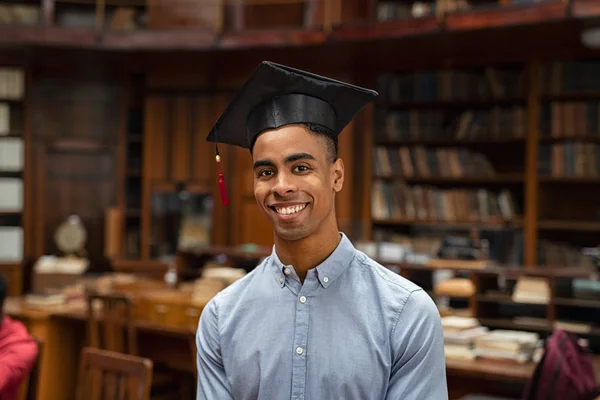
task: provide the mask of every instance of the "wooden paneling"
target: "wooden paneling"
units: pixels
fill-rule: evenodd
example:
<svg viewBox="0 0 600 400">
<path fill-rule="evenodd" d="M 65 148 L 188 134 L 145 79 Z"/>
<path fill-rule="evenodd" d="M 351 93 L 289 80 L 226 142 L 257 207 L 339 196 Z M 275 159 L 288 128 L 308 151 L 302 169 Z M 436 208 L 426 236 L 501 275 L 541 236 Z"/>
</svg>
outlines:
<svg viewBox="0 0 600 400">
<path fill-rule="evenodd" d="M 169 147 L 167 142 L 169 135 L 167 100 L 163 97 L 149 96 L 146 101 L 145 116 L 145 128 L 144 165 L 144 177 L 152 181 L 165 181 L 167 178 L 167 159 L 168 155 L 166 151 Z"/>
<path fill-rule="evenodd" d="M 171 122 L 170 139 L 167 149 L 172 150 L 169 158 L 170 164 L 169 179 L 176 182 L 181 181 L 186 181 L 192 179 L 190 145 L 191 139 L 194 133 L 191 129 L 190 119 L 196 117 L 190 110 L 193 99 L 178 97 L 171 101 L 171 106 L 169 120 Z"/>
<path fill-rule="evenodd" d="M 22 270 L 20 265 L 16 264 L 0 264 L 0 275 L 2 275 L 6 281 L 8 286 L 8 296 L 17 296 L 21 295 L 22 281 Z"/>
<path fill-rule="evenodd" d="M 144 149 L 144 170 L 142 222 L 142 249 L 144 258 L 149 258 L 150 235 L 153 229 L 152 220 L 151 200 L 153 193 L 158 191 L 174 193 L 178 187 L 193 192 L 207 192 L 212 194 L 214 202 L 212 241 L 215 245 L 229 244 L 229 208 L 222 207 L 217 181 L 217 171 L 214 145 L 205 140 L 214 122 L 225 108 L 228 102 L 228 94 L 193 92 L 179 92 L 175 89 L 170 93 L 164 93 L 159 90 L 150 94 L 146 102 L 146 121 Z M 219 149 L 222 157 L 222 167 L 228 188 L 231 193 L 230 159 L 227 145 Z"/>
<path fill-rule="evenodd" d="M 45 241 L 44 248 L 44 254 L 61 254 L 56 247 L 53 239 L 54 233 L 60 224 L 72 215 L 78 215 L 87 231 L 87 242 L 86 247 L 87 255 L 92 259 L 98 259 L 104 256 L 104 211 L 114 205 L 116 200 L 114 179 L 115 171 L 115 158 L 112 150 L 107 149 L 90 152 L 76 149 L 65 150 L 55 147 L 46 147 L 45 162 L 37 166 L 44 171 L 44 187 L 41 193 L 42 197 L 46 202 L 43 224 L 43 229 Z"/>
<path fill-rule="evenodd" d="M 116 205 L 118 188 L 117 167 L 118 136 L 122 130 L 121 91 L 116 83 L 96 77 L 65 77 L 64 72 L 52 73 L 52 66 L 38 72 L 33 78 L 31 108 L 32 122 L 31 133 L 33 150 L 36 155 L 32 161 L 35 180 L 33 196 L 35 245 L 34 255 L 58 254 L 52 237 L 58 225 L 71 215 L 79 215 L 88 234 L 86 246 L 87 255 L 91 258 L 104 257 L 104 216 L 106 209 Z"/>
</svg>

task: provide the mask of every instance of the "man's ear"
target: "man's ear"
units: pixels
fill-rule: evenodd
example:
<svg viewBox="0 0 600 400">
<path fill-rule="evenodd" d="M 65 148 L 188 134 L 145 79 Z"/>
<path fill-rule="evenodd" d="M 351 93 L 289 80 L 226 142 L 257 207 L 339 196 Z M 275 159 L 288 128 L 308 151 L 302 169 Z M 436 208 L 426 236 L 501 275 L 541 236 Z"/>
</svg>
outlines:
<svg viewBox="0 0 600 400">
<path fill-rule="evenodd" d="M 340 192 L 343 187 L 344 179 L 344 165 L 342 159 L 338 158 L 332 165 L 332 169 L 333 187 L 336 192 Z"/>
</svg>

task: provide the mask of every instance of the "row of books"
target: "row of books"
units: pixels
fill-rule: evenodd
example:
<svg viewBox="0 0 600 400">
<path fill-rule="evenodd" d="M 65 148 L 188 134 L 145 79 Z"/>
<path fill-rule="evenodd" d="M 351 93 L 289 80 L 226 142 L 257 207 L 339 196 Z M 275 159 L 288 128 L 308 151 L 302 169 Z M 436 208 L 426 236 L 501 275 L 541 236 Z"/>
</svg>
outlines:
<svg viewBox="0 0 600 400">
<path fill-rule="evenodd" d="M 593 262 L 591 258 L 583 253 L 580 248 L 569 243 L 552 241 L 544 239 L 538 239 L 537 260 L 537 265 L 542 266 L 551 267 L 555 266 L 566 267 L 573 267 L 592 266 Z"/>
<path fill-rule="evenodd" d="M 24 93 L 24 75 L 21 69 L 9 67 L 2 67 L 0 70 L 0 100 L 22 100 Z"/>
<path fill-rule="evenodd" d="M 525 97 L 525 77 L 522 67 L 476 67 L 474 68 L 464 68 L 437 70 L 426 70 L 411 72 L 382 74 L 379 78 L 378 85 L 382 98 L 390 102 L 453 100 L 470 100 L 514 98 Z"/>
<path fill-rule="evenodd" d="M 563 102 L 549 102 L 543 103 L 540 112 L 540 132 L 542 136 L 547 137 L 559 138 L 580 137 L 600 137 L 600 101 L 565 101 Z"/>
<path fill-rule="evenodd" d="M 538 170 L 540 174 L 561 177 L 559 176 L 580 177 L 592 177 L 600 176 L 600 144 L 594 143 L 570 142 L 562 142 L 564 143 L 542 144 L 539 151 L 539 157 Z"/>
<path fill-rule="evenodd" d="M 23 140 L 19 138 L 0 138 L 0 171 L 22 171 L 24 163 Z"/>
<path fill-rule="evenodd" d="M 557 95 L 579 93 L 600 93 L 600 59 L 586 59 L 582 60 L 578 60 L 558 61 L 542 65 L 540 77 L 540 87 L 541 93 L 548 95 Z"/>
<path fill-rule="evenodd" d="M 16 178 L 0 178 L 0 212 L 20 212 L 23 208 L 23 183 L 22 179 Z"/>
<path fill-rule="evenodd" d="M 477 319 L 472 317 L 453 316 L 442 316 L 442 323 L 446 356 L 449 358 L 468 359 L 480 358 L 522 364 L 539 358 L 542 343 L 539 333 L 516 330 L 498 329 L 492 330 L 481 325 Z"/>
<path fill-rule="evenodd" d="M 414 177 L 454 177 L 477 176 L 493 176 L 495 172 L 492 165 L 484 154 L 472 151 L 465 147 L 447 148 L 431 148 L 423 146 L 402 146 L 398 148 L 378 146 L 373 149 L 374 170 L 377 176 L 387 177 L 391 176 Z"/>
<path fill-rule="evenodd" d="M 459 140 L 484 139 L 496 139 L 510 137 L 522 139 L 525 135 L 527 122 L 525 109 L 521 106 L 511 106 L 509 107 L 493 107 L 489 109 L 462 110 L 458 112 L 449 110 L 420 110 L 416 109 L 386 112 L 382 109 L 377 116 L 376 134 L 379 139 L 394 140 L 442 140 L 446 139 Z"/>
<path fill-rule="evenodd" d="M 31 5 L 21 4 L 0 4 L 0 24 L 8 24 L 32 26 L 38 24 L 39 21 L 40 7 Z"/>
<path fill-rule="evenodd" d="M 450 222 L 482 222 L 509 221 L 515 219 L 518 215 L 518 210 L 516 202 L 511 192 L 504 189 L 497 191 L 493 191 L 485 189 L 441 189 L 426 185 L 418 185 L 410 186 L 401 181 L 391 182 L 375 181 L 373 185 L 371 214 L 374 219 L 381 220 L 431 221 Z"/>
<path fill-rule="evenodd" d="M 411 4 L 394 1 L 380 1 L 377 5 L 377 20 L 380 21 L 415 18 L 427 16 L 432 14 L 435 8 L 433 1 L 417 1 Z"/>
<path fill-rule="evenodd" d="M 22 227 L 14 227 L 0 227 L 0 262 L 20 262 L 23 258 L 23 253 L 24 237 Z"/>
</svg>

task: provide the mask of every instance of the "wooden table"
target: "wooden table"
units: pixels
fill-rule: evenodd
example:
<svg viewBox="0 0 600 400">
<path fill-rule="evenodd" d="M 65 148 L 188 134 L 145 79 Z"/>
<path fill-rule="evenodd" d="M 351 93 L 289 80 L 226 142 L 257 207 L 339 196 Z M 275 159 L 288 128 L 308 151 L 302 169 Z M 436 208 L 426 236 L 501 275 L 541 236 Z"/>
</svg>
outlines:
<svg viewBox="0 0 600 400">
<path fill-rule="evenodd" d="M 21 321 L 28 327 L 30 334 L 44 342 L 44 348 L 41 362 L 38 400 L 73 400 L 77 379 L 80 353 L 85 344 L 85 327 L 87 319 L 87 311 L 81 304 L 54 306 L 44 309 L 34 308 L 25 304 L 21 298 L 6 298 L 4 310 L 7 316 Z M 173 369 L 192 374 L 195 374 L 195 363 L 194 330 L 159 325 L 148 321 L 135 321 L 135 325 L 138 330 L 138 344 L 140 355 L 164 364 Z"/>
<path fill-rule="evenodd" d="M 477 393 L 518 398 L 533 375 L 536 365 L 532 363 L 520 364 L 505 363 L 482 359 L 472 360 L 467 360 L 447 358 L 446 360 L 450 400 L 460 398 L 468 394 Z M 596 379 L 600 383 L 600 356 L 594 356 Z"/>
<path fill-rule="evenodd" d="M 81 305 L 54 306 L 43 310 L 33 308 L 25 304 L 21 298 L 7 298 L 5 305 L 6 314 L 25 323 L 31 334 L 44 342 L 44 352 L 42 360 L 38 400 L 69 400 L 73 398 L 76 383 L 80 352 L 85 340 L 85 323 L 87 319 L 87 309 Z M 477 392 L 498 395 L 519 397 L 524 386 L 533 374 L 535 367 L 533 363 L 518 365 L 482 360 L 461 360 L 448 358 L 446 361 L 450 399 L 457 399 L 467 394 Z M 141 355 L 187 373 L 195 374 L 195 330 L 161 325 L 148 321 L 138 320 L 134 323 L 138 330 L 138 344 Z M 596 356 L 595 361 L 597 379 L 600 383 L 600 357 Z"/>
</svg>

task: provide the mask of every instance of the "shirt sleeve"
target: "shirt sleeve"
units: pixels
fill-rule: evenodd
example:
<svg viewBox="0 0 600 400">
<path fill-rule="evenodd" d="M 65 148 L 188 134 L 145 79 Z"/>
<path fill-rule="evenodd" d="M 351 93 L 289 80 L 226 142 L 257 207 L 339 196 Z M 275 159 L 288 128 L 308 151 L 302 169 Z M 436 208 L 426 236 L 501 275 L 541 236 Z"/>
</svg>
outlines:
<svg viewBox="0 0 600 400">
<path fill-rule="evenodd" d="M 231 392 L 231 388 L 223 365 L 222 356 L 219 338 L 218 319 L 218 309 L 214 298 L 213 297 L 202 311 L 196 336 L 197 357 L 196 359 L 198 374 L 196 400 L 207 400 L 220 399 L 224 400 L 233 399 Z"/>
<path fill-rule="evenodd" d="M 448 400 L 443 334 L 439 312 L 436 305 L 426 292 L 422 290 L 418 290 L 411 293 L 396 322 L 390 338 L 394 357 L 386 400 L 418 400 L 422 399 L 435 400 Z"/>
<path fill-rule="evenodd" d="M 28 375 L 32 369 L 38 353 L 38 346 L 35 340 L 30 337 L 25 337 L 21 339 L 10 343 L 0 354 L 0 393 L 8 389 L 14 389 L 18 387 Z"/>
</svg>

